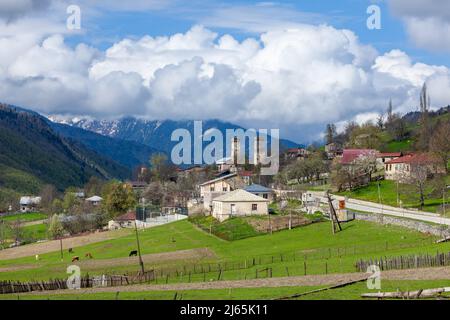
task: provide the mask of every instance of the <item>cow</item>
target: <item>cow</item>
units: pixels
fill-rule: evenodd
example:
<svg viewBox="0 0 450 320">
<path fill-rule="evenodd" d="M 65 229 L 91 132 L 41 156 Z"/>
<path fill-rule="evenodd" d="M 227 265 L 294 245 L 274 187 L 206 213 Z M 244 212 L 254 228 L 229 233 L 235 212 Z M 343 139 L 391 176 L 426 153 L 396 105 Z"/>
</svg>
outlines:
<svg viewBox="0 0 450 320">
<path fill-rule="evenodd" d="M 91 253 L 86 253 L 85 256 L 86 258 L 93 259 L 93 257 Z"/>
<path fill-rule="evenodd" d="M 69 248 L 68 251 L 69 253 L 73 253 L 73 249 L 71 248 Z"/>
<path fill-rule="evenodd" d="M 136 256 L 137 256 L 138 253 L 137 250 L 134 250 L 129 253 L 129 257 Z"/>
<path fill-rule="evenodd" d="M 72 262 L 78 261 L 81 259 L 77 256 L 73 257 L 72 258 Z"/>
</svg>

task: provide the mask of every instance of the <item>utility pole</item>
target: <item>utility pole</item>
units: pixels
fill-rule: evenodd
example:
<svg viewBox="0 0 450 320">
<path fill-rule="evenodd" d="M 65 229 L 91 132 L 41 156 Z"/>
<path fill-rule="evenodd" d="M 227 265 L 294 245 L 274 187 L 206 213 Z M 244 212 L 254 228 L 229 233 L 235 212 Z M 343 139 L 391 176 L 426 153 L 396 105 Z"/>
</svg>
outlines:
<svg viewBox="0 0 450 320">
<path fill-rule="evenodd" d="M 381 207 L 381 213 L 379 217 L 380 223 L 382 223 L 383 215 L 384 212 L 383 209 L 382 199 L 381 196 L 380 184 L 379 181 L 377 185 L 378 191 L 378 193 L 379 203 Z"/>
<path fill-rule="evenodd" d="M 61 260 L 62 262 L 64 257 L 63 254 L 63 248 L 62 239 L 60 236 L 60 252 Z"/>
<path fill-rule="evenodd" d="M 144 265 L 141 254 L 140 245 L 139 237 L 138 232 L 137 226 L 137 222 L 135 219 L 135 231 L 137 244 L 138 250 L 139 262 L 141 269 L 142 275 L 146 274 L 145 273 Z"/>
</svg>

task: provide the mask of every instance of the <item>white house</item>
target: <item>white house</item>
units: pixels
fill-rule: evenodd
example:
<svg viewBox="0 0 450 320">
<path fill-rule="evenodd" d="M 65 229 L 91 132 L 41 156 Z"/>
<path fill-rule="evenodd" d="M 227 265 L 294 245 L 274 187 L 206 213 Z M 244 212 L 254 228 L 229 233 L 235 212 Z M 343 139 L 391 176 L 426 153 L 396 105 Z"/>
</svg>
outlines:
<svg viewBox="0 0 450 320">
<path fill-rule="evenodd" d="M 228 192 L 230 192 L 243 187 L 246 185 L 244 180 L 236 173 L 231 173 L 206 182 L 200 184 L 200 195 L 203 201 L 204 208 L 209 210 L 213 199 Z"/>
<path fill-rule="evenodd" d="M 94 206 L 98 206 L 103 200 L 104 199 L 98 196 L 92 196 L 94 197 L 87 198 L 86 201 L 90 203 Z"/>
<path fill-rule="evenodd" d="M 231 217 L 236 216 L 263 215 L 269 215 L 268 208 L 269 200 L 255 195 L 242 189 L 238 189 L 213 199 L 212 204 L 213 208 L 212 212 L 212 216 L 220 221 L 223 221 Z"/>
<path fill-rule="evenodd" d="M 30 212 L 35 211 L 41 202 L 41 197 L 28 196 L 24 196 L 20 198 L 20 211 L 23 212 Z"/>
<path fill-rule="evenodd" d="M 412 177 L 419 172 L 421 168 L 425 169 L 426 173 L 430 175 L 435 174 L 441 174 L 445 173 L 445 169 L 437 158 L 430 154 L 426 154 L 410 154 L 385 162 L 385 180 L 393 180 L 401 182 L 406 182 Z"/>
</svg>

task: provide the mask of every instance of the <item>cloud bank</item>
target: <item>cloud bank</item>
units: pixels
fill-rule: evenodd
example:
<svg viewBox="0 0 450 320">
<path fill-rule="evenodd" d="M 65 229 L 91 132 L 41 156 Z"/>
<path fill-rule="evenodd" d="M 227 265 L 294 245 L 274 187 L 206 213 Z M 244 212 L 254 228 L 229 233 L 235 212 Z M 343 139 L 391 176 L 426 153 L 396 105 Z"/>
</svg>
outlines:
<svg viewBox="0 0 450 320">
<path fill-rule="evenodd" d="M 31 21 L 23 19 L 0 32 L 0 46 L 8 49 L 7 53 L 0 52 L 0 101 L 21 105 L 46 114 L 65 114 L 103 118 L 135 116 L 151 119 L 221 119 L 252 127 L 260 126 L 282 128 L 282 134 L 300 141 L 310 141 L 318 138 L 326 122 L 340 122 L 350 119 L 366 119 L 371 115 L 384 111 L 391 97 L 398 111 L 408 111 L 416 107 L 420 88 L 424 82 L 428 81 L 433 106 L 447 105 L 450 100 L 450 72 L 447 67 L 429 65 L 415 62 L 404 52 L 396 50 L 380 54 L 372 47 L 361 43 L 353 32 L 324 25 L 316 26 L 304 24 L 289 28 L 270 31 L 239 41 L 229 34 L 221 35 L 201 26 L 194 26 L 188 32 L 159 37 L 146 36 L 139 39 L 123 39 L 104 51 L 82 44 L 72 47 L 65 43 L 65 35 L 47 26 L 47 32 L 40 35 L 29 33 L 17 33 L 12 31 Z"/>
</svg>

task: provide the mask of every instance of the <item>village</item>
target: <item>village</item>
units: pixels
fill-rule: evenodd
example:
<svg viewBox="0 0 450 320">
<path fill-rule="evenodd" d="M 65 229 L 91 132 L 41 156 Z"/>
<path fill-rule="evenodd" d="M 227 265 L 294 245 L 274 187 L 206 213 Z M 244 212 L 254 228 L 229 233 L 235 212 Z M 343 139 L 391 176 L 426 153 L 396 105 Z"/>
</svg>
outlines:
<svg viewBox="0 0 450 320">
<path fill-rule="evenodd" d="M 146 310 L 170 318 L 219 318 L 280 317 L 290 311 L 301 318 L 308 308 L 299 301 L 321 300 L 324 306 L 311 304 L 314 316 L 339 310 L 325 305 L 328 300 L 364 300 L 374 303 L 378 313 L 391 314 L 379 307 L 385 300 L 409 300 L 448 301 L 450 297 L 450 118 L 449 5 L 443 1 L 407 0 L 365 1 L 297 1 L 263 2 L 250 0 L 185 2 L 169 0 L 109 1 L 0 1 L 0 119 L 0 304 L 8 300 L 15 306 L 3 310 L 41 312 L 40 308 L 20 308 L 24 300 L 108 300 L 112 303 L 89 309 L 71 304 L 58 313 L 50 301 L 43 313 L 59 315 L 94 316 L 93 309 L 104 317 Z M 341 304 L 346 313 L 358 317 L 365 314 Z M 121 305 L 119 300 L 139 300 L 143 306 Z M 404 318 L 414 309 L 398 307 Z"/>
</svg>

